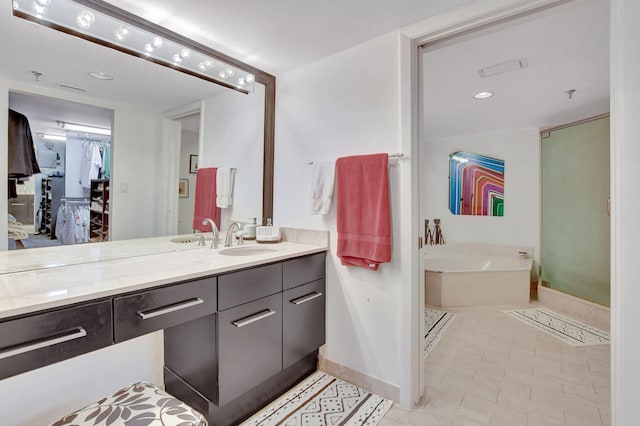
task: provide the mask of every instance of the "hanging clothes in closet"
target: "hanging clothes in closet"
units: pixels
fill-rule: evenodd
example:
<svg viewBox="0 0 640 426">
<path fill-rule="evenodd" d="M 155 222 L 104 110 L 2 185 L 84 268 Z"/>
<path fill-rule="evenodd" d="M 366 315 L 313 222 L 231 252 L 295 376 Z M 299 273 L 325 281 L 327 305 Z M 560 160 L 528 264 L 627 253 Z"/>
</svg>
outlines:
<svg viewBox="0 0 640 426">
<path fill-rule="evenodd" d="M 8 166 L 9 188 L 9 198 L 17 193 L 15 186 L 19 179 L 31 176 L 40 172 L 35 153 L 34 144 L 29 123 L 27 117 L 13 110 L 9 109 L 8 130 Z"/>
<path fill-rule="evenodd" d="M 90 189 L 92 179 L 97 179 L 110 173 L 110 146 L 108 142 L 93 140 L 84 140 L 82 143 L 82 160 L 80 168 L 80 175 L 79 182 L 82 187 L 86 189 Z"/>
<path fill-rule="evenodd" d="M 55 236 L 63 245 L 67 245 L 85 243 L 89 242 L 90 236 L 90 228 L 89 223 L 90 221 L 89 200 L 80 204 L 68 204 L 65 202 L 59 207 L 56 222 Z"/>
</svg>

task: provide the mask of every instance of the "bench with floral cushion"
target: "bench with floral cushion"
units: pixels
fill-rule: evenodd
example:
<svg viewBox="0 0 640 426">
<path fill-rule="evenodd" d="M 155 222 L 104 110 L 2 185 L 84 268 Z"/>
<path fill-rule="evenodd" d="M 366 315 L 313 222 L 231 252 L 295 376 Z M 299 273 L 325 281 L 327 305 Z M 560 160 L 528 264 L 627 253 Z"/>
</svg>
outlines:
<svg viewBox="0 0 640 426">
<path fill-rule="evenodd" d="M 112 425 L 139 426 L 155 425 L 172 426 L 206 426 L 207 422 L 203 415 L 181 401 L 154 385 L 146 382 L 140 382 L 118 391 L 112 395 L 74 412 L 55 422 L 52 426 L 75 425 L 83 425 L 106 426 Z"/>
</svg>

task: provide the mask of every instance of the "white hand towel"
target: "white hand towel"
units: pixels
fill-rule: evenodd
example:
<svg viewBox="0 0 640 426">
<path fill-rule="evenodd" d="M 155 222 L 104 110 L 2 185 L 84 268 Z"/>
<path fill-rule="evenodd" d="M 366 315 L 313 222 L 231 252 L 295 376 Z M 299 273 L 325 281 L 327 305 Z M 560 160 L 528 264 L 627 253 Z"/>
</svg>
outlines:
<svg viewBox="0 0 640 426">
<path fill-rule="evenodd" d="M 222 208 L 228 208 L 232 203 L 232 198 L 233 182 L 234 174 L 232 169 L 227 167 L 222 167 L 217 169 L 216 180 L 216 203 L 217 207 Z"/>
<path fill-rule="evenodd" d="M 310 213 L 313 215 L 327 215 L 331 210 L 332 200 L 334 188 L 334 178 L 335 162 L 326 161 L 326 162 L 313 163 L 312 169 L 311 192 L 311 196 Z"/>
</svg>

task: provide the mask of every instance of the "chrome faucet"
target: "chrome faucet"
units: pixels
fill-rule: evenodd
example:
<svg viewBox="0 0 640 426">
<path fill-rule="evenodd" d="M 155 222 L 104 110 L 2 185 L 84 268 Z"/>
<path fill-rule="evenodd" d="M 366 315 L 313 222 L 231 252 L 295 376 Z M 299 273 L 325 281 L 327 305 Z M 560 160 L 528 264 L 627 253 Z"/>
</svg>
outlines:
<svg viewBox="0 0 640 426">
<path fill-rule="evenodd" d="M 219 231 L 217 226 L 213 220 L 209 218 L 205 218 L 202 223 L 202 225 L 206 225 L 209 224 L 211 225 L 213 234 L 213 238 L 212 242 L 211 249 L 217 249 L 218 247 L 218 235 Z"/>
<path fill-rule="evenodd" d="M 232 243 L 233 230 L 240 231 L 240 225 L 238 222 L 234 222 L 228 227 L 225 240 L 225 247 L 231 247 Z"/>
</svg>

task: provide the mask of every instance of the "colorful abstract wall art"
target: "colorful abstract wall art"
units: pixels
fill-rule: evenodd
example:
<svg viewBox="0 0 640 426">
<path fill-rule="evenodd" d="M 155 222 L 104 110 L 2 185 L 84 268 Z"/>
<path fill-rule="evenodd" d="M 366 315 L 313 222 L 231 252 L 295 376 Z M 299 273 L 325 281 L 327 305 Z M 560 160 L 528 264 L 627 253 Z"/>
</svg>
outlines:
<svg viewBox="0 0 640 426">
<path fill-rule="evenodd" d="M 452 214 L 459 215 L 504 216 L 504 161 L 489 157 L 461 151 L 450 154 L 449 167 L 449 207 Z"/>
</svg>

